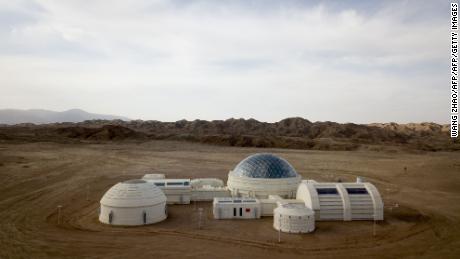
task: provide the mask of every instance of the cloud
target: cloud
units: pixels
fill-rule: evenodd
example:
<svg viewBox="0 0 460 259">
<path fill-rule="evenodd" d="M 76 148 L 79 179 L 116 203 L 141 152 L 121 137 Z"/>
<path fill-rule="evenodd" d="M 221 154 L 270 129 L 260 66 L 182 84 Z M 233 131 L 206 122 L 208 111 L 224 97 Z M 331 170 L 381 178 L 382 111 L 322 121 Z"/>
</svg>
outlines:
<svg viewBox="0 0 460 259">
<path fill-rule="evenodd" d="M 364 4 L 352 1 L 346 5 L 342 2 L 264 1 L 233 1 L 225 4 L 220 1 L 133 1 L 128 4 L 124 1 L 21 1 L 16 4 L 0 5 L 0 36 L 3 40 L 0 44 L 0 83 L 3 94 L 0 99 L 4 107 L 21 108 L 37 107 L 60 110 L 77 107 L 92 111 L 124 115 L 136 118 L 165 120 L 190 119 L 224 119 L 230 117 L 253 117 L 260 120 L 273 121 L 292 116 L 301 116 L 313 120 L 325 120 L 362 122 L 383 121 L 428 121 L 447 122 L 448 114 L 447 83 L 448 22 L 441 11 L 447 7 L 440 4 L 411 1 Z"/>
</svg>

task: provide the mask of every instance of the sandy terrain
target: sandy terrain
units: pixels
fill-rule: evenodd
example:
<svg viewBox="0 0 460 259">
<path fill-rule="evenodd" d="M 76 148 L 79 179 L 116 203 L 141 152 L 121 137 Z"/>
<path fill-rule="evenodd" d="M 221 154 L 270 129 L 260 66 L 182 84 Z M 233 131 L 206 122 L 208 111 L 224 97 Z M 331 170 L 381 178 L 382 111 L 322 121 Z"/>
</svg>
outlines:
<svg viewBox="0 0 460 259">
<path fill-rule="evenodd" d="M 308 256 L 327 258 L 335 257 L 348 258 L 382 257 L 387 258 L 412 257 L 441 258 L 460 258 L 460 153 L 426 152 L 409 153 L 396 150 L 388 151 L 314 151 L 221 147 L 179 142 L 153 141 L 140 144 L 132 143 L 104 144 L 58 144 L 54 143 L 0 144 L 0 258 L 102 258 L 251 258 L 304 258 Z M 303 177 L 323 181 L 354 180 L 356 176 L 364 176 L 378 187 L 385 201 L 385 220 L 375 226 L 376 233 L 373 237 L 373 222 L 317 222 L 317 230 L 312 234 L 302 235 L 282 234 L 282 243 L 277 242 L 278 234 L 272 227 L 272 217 L 256 220 L 213 220 L 210 203 L 170 206 L 168 220 L 151 226 L 135 227 L 112 227 L 101 224 L 97 220 L 99 201 L 105 191 L 119 181 L 139 177 L 148 172 L 166 173 L 168 177 L 218 177 L 226 181 L 228 171 L 249 154 L 262 151 L 276 153 L 287 159 Z M 207 215 L 203 230 L 197 228 L 197 207 L 203 207 Z M 62 205 L 62 222 L 58 224 L 57 205 Z M 391 208 L 397 203 L 399 207 Z"/>
</svg>

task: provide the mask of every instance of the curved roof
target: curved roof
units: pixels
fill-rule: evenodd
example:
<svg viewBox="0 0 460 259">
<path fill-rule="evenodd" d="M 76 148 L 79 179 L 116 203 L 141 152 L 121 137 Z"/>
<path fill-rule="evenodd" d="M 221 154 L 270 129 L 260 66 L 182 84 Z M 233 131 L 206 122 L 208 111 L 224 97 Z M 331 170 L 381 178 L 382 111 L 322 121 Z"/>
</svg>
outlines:
<svg viewBox="0 0 460 259">
<path fill-rule="evenodd" d="M 154 184 L 140 179 L 136 179 L 134 180 L 130 180 L 123 182 L 118 183 L 110 188 L 104 195 L 100 201 L 102 205 L 114 207 L 137 207 L 150 206 L 166 202 L 166 197 L 161 189 Z"/>
<path fill-rule="evenodd" d="M 241 161 L 235 168 L 231 173 L 232 176 L 240 176 L 254 178 L 286 178 L 297 177 L 298 175 L 294 168 L 284 159 L 279 157 L 272 154 L 264 153 L 259 153 L 250 156 Z"/>
</svg>

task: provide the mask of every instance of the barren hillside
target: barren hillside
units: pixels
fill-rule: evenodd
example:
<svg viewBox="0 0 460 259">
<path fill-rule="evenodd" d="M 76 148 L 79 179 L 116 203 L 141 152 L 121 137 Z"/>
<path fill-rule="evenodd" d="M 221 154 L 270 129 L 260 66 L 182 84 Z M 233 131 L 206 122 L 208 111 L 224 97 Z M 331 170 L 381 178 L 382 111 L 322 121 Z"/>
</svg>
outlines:
<svg viewBox="0 0 460 259">
<path fill-rule="evenodd" d="M 410 149 L 433 151 L 453 151 L 460 150 L 459 140 L 452 140 L 449 136 L 448 125 L 441 125 L 433 123 L 405 124 L 388 123 L 384 124 L 370 124 L 366 125 L 349 123 L 343 124 L 332 122 L 314 122 L 301 118 L 289 118 L 273 123 L 262 122 L 252 119 L 231 119 L 226 120 L 205 121 L 203 120 L 167 122 L 153 121 L 92 120 L 76 123 L 57 123 L 37 125 L 31 124 L 3 125 L 0 129 L 0 140 L 20 141 L 107 141 L 128 140 L 143 141 L 151 139 L 159 139 L 188 141 L 231 146 L 292 148 L 300 149 L 337 150 L 354 150 L 364 146 L 401 146 Z"/>
</svg>

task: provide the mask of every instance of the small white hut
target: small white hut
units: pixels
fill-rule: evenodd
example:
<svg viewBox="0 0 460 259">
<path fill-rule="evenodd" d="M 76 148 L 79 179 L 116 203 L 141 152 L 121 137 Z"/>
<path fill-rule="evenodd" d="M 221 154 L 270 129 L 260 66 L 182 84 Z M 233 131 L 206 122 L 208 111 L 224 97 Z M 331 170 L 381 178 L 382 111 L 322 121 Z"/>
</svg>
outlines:
<svg viewBox="0 0 460 259">
<path fill-rule="evenodd" d="M 143 180 L 137 179 L 118 183 L 112 187 L 105 193 L 100 202 L 101 205 L 100 210 L 99 221 L 103 223 L 114 225 L 142 225 L 155 223 L 163 220 L 167 218 L 166 197 L 162 191 L 154 184 Z"/>
<path fill-rule="evenodd" d="M 279 231 L 290 233 L 308 233 L 314 231 L 315 227 L 315 219 L 313 210 L 312 210 L 301 203 L 281 203 L 274 211 L 274 228 Z"/>
</svg>

